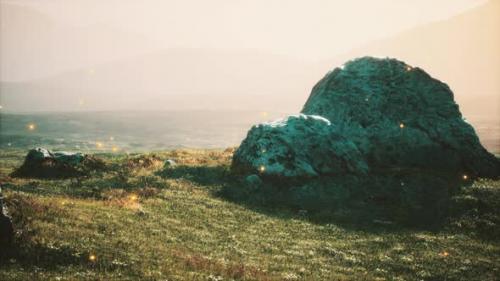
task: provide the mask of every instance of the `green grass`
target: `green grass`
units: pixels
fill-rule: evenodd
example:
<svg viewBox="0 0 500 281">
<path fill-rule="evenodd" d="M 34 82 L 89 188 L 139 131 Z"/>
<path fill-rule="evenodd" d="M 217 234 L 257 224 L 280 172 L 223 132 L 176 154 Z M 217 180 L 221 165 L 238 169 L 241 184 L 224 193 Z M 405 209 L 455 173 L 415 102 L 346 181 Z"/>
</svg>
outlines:
<svg viewBox="0 0 500 281">
<path fill-rule="evenodd" d="M 229 172 L 232 150 L 180 150 L 155 153 L 157 160 L 148 155 L 142 156 L 153 161 L 130 161 L 140 155 L 100 154 L 110 165 L 109 171 L 94 174 L 82 180 L 52 180 L 14 179 L 7 176 L 22 163 L 25 152 L 17 150 L 0 150 L 0 180 L 16 229 L 16 241 L 9 258 L 2 257 L 0 261 L 0 280 L 497 280 L 500 273 L 500 181 L 478 180 L 453 197 L 451 216 L 444 224 L 431 230 L 420 228 L 380 224 L 369 221 L 361 222 L 359 217 L 352 222 L 336 219 L 338 214 L 306 212 L 282 205 L 261 204 L 257 201 L 243 198 L 236 200 L 226 196 L 228 190 L 239 190 L 245 187 L 241 179 L 230 176 Z M 162 160 L 173 158 L 180 165 L 166 172 L 162 171 Z"/>
</svg>

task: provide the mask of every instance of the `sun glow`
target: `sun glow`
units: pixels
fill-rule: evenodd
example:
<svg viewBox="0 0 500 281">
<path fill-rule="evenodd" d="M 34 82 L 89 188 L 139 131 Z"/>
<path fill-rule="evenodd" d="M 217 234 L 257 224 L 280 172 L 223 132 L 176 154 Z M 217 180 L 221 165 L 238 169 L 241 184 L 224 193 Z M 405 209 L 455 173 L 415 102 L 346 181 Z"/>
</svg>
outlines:
<svg viewBox="0 0 500 281">
<path fill-rule="evenodd" d="M 27 125 L 27 129 L 31 131 L 34 131 L 36 128 L 36 124 L 32 123 L 31 123 Z"/>
<path fill-rule="evenodd" d="M 444 251 L 438 255 L 440 255 L 440 256 L 444 257 L 448 257 L 449 255 L 450 254 L 446 251 Z"/>
</svg>

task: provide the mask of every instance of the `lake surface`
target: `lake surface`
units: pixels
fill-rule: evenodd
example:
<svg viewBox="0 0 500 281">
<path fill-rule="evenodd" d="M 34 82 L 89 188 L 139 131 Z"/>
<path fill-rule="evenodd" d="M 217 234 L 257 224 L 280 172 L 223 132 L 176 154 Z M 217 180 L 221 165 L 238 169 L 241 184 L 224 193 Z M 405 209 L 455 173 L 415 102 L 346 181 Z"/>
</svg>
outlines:
<svg viewBox="0 0 500 281">
<path fill-rule="evenodd" d="M 27 149 L 37 146 L 41 146 L 57 150 L 64 150 L 88 152 L 96 151 L 127 151 L 131 152 L 183 148 L 222 148 L 239 145 L 253 124 L 271 120 L 284 116 L 287 113 L 271 112 L 233 111 L 182 111 L 180 112 L 89 112 L 67 113 L 11 114 L 0 114 L 0 148 L 18 148 Z M 491 152 L 500 153 L 500 123 L 494 120 L 484 117 L 468 118 L 478 133 L 483 144 Z M 35 127 L 31 130 L 28 128 L 30 123 Z"/>
</svg>

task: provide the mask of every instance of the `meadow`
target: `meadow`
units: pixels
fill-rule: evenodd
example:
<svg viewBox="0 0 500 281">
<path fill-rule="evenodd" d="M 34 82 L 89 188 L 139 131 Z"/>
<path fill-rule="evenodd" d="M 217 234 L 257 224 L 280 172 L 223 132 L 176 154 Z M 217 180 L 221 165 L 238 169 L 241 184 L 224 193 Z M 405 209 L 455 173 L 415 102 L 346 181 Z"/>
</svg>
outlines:
<svg viewBox="0 0 500 281">
<path fill-rule="evenodd" d="M 3 251 L 0 263 L 0 280 L 497 280 L 500 273 L 500 181 L 478 179 L 453 196 L 450 216 L 437 227 L 413 227 L 365 217 L 361 214 L 349 213 L 347 217 L 338 215 L 349 210 L 339 210 L 334 213 L 309 211 L 280 204 L 265 204 L 254 198 L 244 180 L 230 174 L 229 168 L 234 149 L 192 150 L 184 149 L 142 154 L 96 153 L 107 162 L 109 168 L 81 179 L 47 180 L 10 178 L 9 174 L 22 163 L 26 151 L 18 149 L 1 149 L 0 183 L 16 229 L 15 243 L 7 252 Z M 174 159 L 178 164 L 166 171 L 163 167 L 165 159 Z"/>
</svg>

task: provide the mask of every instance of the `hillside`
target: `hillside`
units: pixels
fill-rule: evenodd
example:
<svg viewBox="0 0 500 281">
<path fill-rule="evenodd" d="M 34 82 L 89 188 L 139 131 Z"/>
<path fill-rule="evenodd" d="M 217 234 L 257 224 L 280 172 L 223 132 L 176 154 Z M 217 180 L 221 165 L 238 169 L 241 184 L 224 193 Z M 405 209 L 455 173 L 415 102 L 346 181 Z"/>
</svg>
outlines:
<svg viewBox="0 0 500 281">
<path fill-rule="evenodd" d="M 272 197 L 259 197 L 227 173 L 233 150 L 179 150 L 140 155 L 100 154 L 112 168 L 108 171 L 94 174 L 79 181 L 61 180 L 14 179 L 7 175 L 22 162 L 24 151 L 1 150 L 0 180 L 17 232 L 13 256 L 0 259 L 0 280 L 169 280 L 380 280 L 384 279 L 413 280 L 496 280 L 500 262 L 499 226 L 500 186 L 498 181 L 479 180 L 453 198 L 453 214 L 444 225 L 432 229 L 403 227 L 375 214 L 364 214 L 348 208 L 334 212 L 308 211 L 279 204 L 266 203 Z M 164 159 L 174 159 L 179 164 L 168 171 L 161 171 Z"/>
<path fill-rule="evenodd" d="M 252 50 L 230 51 L 207 49 L 170 49 L 94 66 L 65 73 L 51 77 L 23 83 L 1 83 L 1 89 L 4 108 L 11 110 L 69 110 L 91 109 L 95 110 L 116 109 L 197 109 L 201 108 L 222 109 L 276 109 L 293 112 L 298 111 L 306 98 L 312 86 L 321 74 L 315 72 L 312 64 L 282 56 Z M 79 104 L 80 99 L 85 101 L 85 107 Z"/>
</svg>

